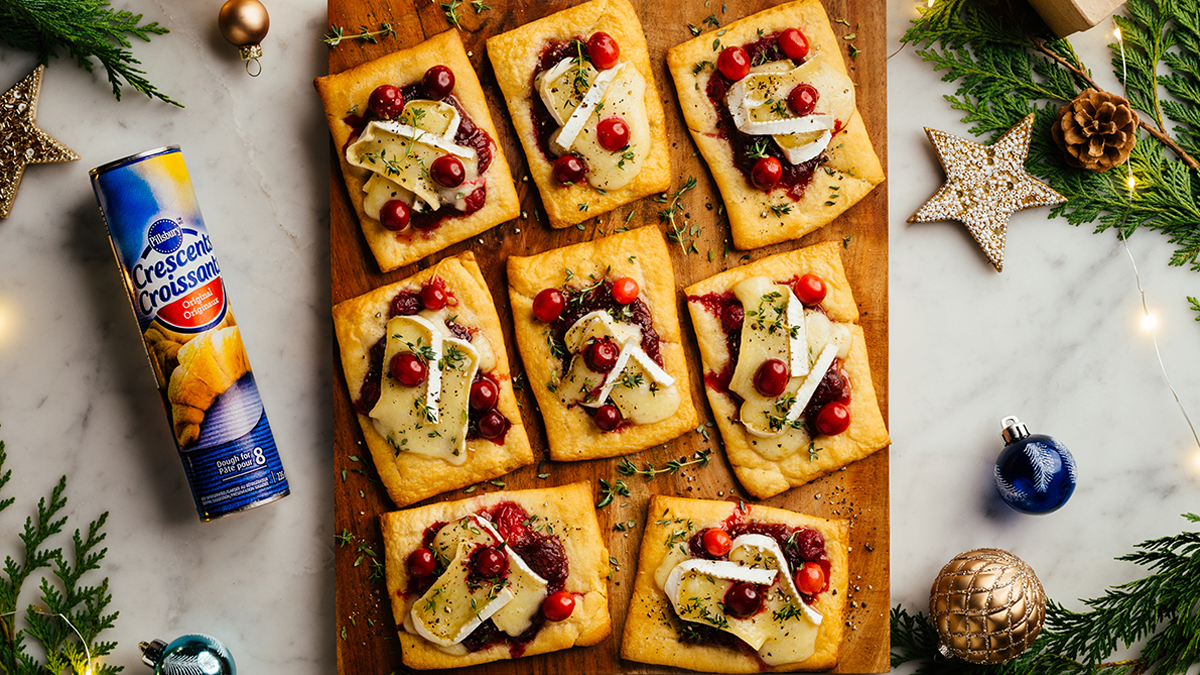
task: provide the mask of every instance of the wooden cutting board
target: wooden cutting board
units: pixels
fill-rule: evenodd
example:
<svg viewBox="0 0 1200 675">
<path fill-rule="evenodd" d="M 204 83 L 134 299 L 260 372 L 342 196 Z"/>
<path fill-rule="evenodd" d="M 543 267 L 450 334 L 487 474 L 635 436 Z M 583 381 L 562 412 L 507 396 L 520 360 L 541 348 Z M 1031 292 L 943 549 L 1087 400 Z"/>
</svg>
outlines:
<svg viewBox="0 0 1200 675">
<path fill-rule="evenodd" d="M 886 182 L 829 226 L 800 240 L 751 251 L 728 251 L 728 224 L 716 218 L 720 197 L 685 128 L 665 61 L 667 48 L 691 38 L 688 23 L 701 27 L 711 14 L 723 25 L 775 4 L 766 0 L 633 0 L 646 30 L 659 93 L 663 97 L 674 170 L 673 191 L 694 175 L 699 184 L 681 200 L 687 221 L 699 227 L 694 253 L 670 245 L 678 288 L 750 260 L 826 240 L 844 241 L 843 259 L 860 306 L 877 393 L 886 420 L 888 403 L 888 220 Z M 504 263 L 510 254 L 525 255 L 595 238 L 623 226 L 632 206 L 631 226 L 657 222 L 661 206 L 650 197 L 587 222 L 584 229 L 553 230 L 538 220 L 540 197 L 527 175 L 527 166 L 486 55 L 485 39 L 574 4 L 565 0 L 487 0 L 491 7 L 478 14 L 468 0 L 457 5 L 465 45 L 479 75 L 527 216 L 451 247 L 416 265 L 382 275 L 362 237 L 334 155 L 330 165 L 332 301 L 336 303 L 408 276 L 441 258 L 474 249 L 501 316 L 515 374 L 522 370 L 513 337 Z M 693 431 L 672 442 L 629 457 L 639 467 L 651 462 L 656 466 L 712 448 L 712 463 L 653 479 L 620 476 L 615 469 L 620 458 L 572 463 L 549 462 L 524 468 L 502 478 L 506 489 L 533 488 L 589 479 L 599 494 L 598 479 L 624 480 L 632 493 L 597 512 L 618 569 L 609 585 L 613 635 L 596 646 L 474 667 L 472 673 L 584 674 L 675 672 L 666 668 L 620 660 L 619 643 L 631 594 L 649 495 L 657 493 L 716 499 L 749 499 L 732 474 L 714 427 L 708 436 Z M 385 675 L 405 672 L 381 570 L 382 554 L 378 514 L 395 508 L 376 477 L 355 418 L 335 345 L 332 361 L 334 388 L 336 638 L 339 675 Z M 850 599 L 839 673 L 887 672 L 889 665 L 889 524 L 888 453 L 887 449 L 838 472 L 763 503 L 819 516 L 851 519 Z M 443 31 L 450 27 L 439 0 L 329 0 L 329 22 L 350 33 L 388 21 L 397 33 L 374 44 L 351 39 L 329 49 L 329 72 L 335 73 Z M 848 61 L 866 127 L 886 167 L 885 15 L 878 3 L 867 0 L 823 0 L 847 56 L 855 47 L 858 57 Z M 705 423 L 713 420 L 702 387 L 700 360 L 681 291 L 678 302 L 697 407 Z M 531 393 L 517 393 L 538 460 L 547 456 L 544 428 Z M 467 498 L 460 489 L 430 501 Z M 473 494 L 501 489 L 485 482 Z M 614 524 L 634 522 L 626 531 L 613 531 Z"/>
</svg>

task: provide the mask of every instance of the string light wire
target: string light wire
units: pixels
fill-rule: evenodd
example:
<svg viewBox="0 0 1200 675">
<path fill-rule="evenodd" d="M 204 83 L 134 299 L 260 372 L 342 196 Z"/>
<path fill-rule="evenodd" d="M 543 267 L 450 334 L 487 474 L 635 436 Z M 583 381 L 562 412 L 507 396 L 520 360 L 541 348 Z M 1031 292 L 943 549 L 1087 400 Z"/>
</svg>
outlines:
<svg viewBox="0 0 1200 675">
<path fill-rule="evenodd" d="M 40 615 L 60 618 L 79 638 L 80 642 L 84 649 L 87 662 L 85 669 L 81 675 L 92 675 L 93 670 L 92 665 L 92 658 L 89 646 L 86 640 L 76 626 L 62 613 L 53 613 L 38 606 L 32 606 L 33 611 Z M 18 614 L 17 610 L 1 614 L 0 617 L 16 616 Z"/>
</svg>

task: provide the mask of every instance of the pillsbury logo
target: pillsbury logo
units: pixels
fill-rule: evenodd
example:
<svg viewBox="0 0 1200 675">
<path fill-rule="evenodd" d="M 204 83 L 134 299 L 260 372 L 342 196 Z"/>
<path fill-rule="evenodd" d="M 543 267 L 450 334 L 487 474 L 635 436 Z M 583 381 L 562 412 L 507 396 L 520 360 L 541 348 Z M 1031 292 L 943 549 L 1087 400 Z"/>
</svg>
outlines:
<svg viewBox="0 0 1200 675">
<path fill-rule="evenodd" d="M 170 219 L 159 219 L 151 225 L 147 234 L 148 243 L 157 252 L 165 255 L 176 252 L 183 243 L 183 234 L 178 224 Z"/>
</svg>

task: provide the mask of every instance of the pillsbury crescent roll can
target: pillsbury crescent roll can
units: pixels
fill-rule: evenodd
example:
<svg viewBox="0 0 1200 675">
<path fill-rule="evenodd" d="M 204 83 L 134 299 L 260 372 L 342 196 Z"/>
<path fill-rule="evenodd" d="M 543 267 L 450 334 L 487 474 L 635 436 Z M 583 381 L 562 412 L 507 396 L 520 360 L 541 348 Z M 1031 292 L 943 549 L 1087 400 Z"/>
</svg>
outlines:
<svg viewBox="0 0 1200 675">
<path fill-rule="evenodd" d="M 144 152 L 97 167 L 89 174 L 131 302 L 200 518 L 207 521 L 274 501 L 289 494 L 289 486 L 226 293 L 218 264 L 179 147 L 171 146 Z"/>
</svg>

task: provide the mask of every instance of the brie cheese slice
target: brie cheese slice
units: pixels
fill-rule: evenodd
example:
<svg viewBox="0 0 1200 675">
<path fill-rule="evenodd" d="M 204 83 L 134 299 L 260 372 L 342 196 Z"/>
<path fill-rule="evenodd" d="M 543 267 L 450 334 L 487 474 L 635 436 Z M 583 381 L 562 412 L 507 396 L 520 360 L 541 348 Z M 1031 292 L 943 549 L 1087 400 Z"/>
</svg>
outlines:
<svg viewBox="0 0 1200 675">
<path fill-rule="evenodd" d="M 498 584 L 483 583 L 472 588 L 467 580 L 471 573 L 471 554 L 475 547 L 463 540 L 458 545 L 455 556 L 447 569 L 428 591 L 414 603 L 410 612 L 416 632 L 422 637 L 439 646 L 448 647 L 458 644 L 480 625 L 512 600 L 515 593 L 502 582 Z"/>
<path fill-rule="evenodd" d="M 559 155 L 569 152 L 584 125 L 592 115 L 596 108 L 597 104 L 601 101 L 614 77 L 625 69 L 625 64 L 621 63 L 614 67 L 599 73 L 595 78 L 587 92 L 566 121 L 562 123 L 562 127 L 551 137 L 550 142 L 552 151 Z"/>
</svg>

